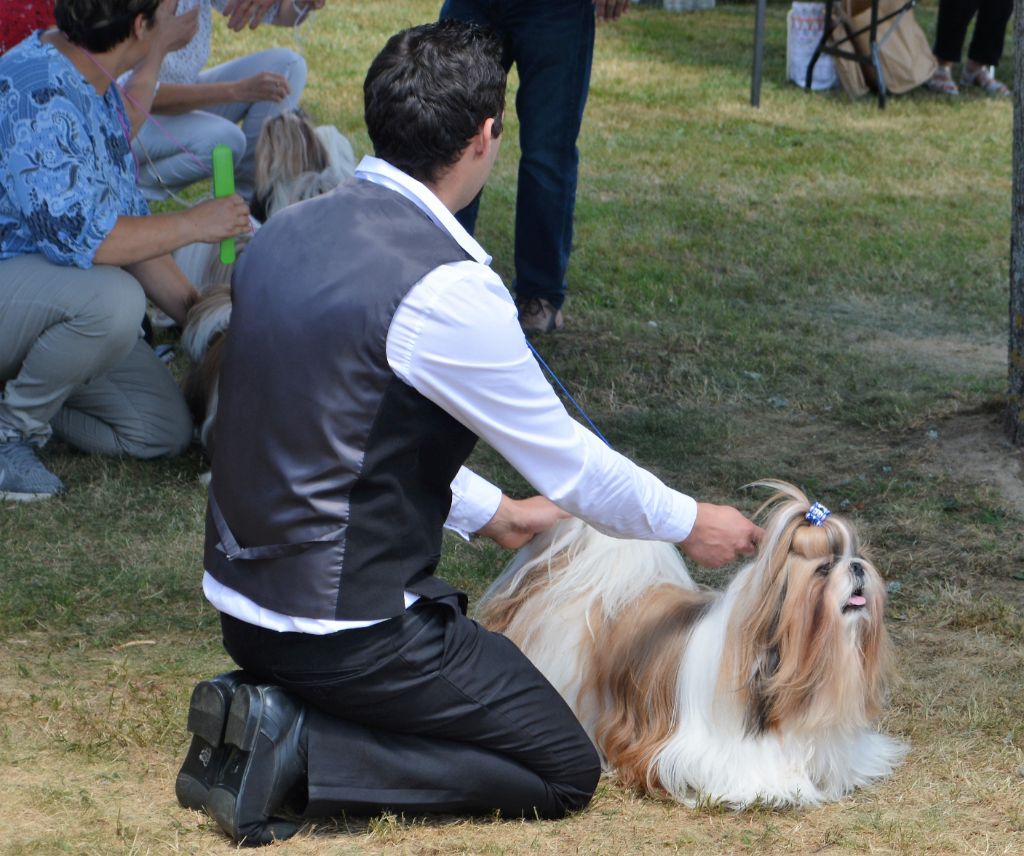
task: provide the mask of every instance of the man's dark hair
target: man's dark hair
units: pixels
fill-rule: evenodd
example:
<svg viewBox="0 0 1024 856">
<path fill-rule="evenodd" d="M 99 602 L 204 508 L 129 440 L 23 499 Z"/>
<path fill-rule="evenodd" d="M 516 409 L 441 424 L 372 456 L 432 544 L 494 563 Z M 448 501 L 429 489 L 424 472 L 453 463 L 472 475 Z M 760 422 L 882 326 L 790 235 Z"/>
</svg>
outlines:
<svg viewBox="0 0 1024 856">
<path fill-rule="evenodd" d="M 435 181 L 455 162 L 486 119 L 494 118 L 493 137 L 500 136 L 507 76 L 502 64 L 501 43 L 493 32 L 472 24 L 449 20 L 411 28 L 393 36 L 371 65 L 364 83 L 365 120 L 376 155 L 419 181 Z"/>
<path fill-rule="evenodd" d="M 119 44 L 130 36 L 136 17 L 141 14 L 149 25 L 153 24 L 161 0 L 56 0 L 54 10 L 56 25 L 72 43 L 94 53 L 103 53 Z"/>
</svg>

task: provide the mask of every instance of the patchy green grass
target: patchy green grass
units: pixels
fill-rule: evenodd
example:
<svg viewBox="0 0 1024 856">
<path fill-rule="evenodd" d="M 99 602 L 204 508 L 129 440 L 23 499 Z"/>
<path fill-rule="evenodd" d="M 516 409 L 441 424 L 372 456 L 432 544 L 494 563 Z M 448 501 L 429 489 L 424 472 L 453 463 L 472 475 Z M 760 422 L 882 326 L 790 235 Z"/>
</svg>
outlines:
<svg viewBox="0 0 1024 856">
<path fill-rule="evenodd" d="M 753 7 L 736 5 L 684 16 L 640 7 L 615 26 L 601 26 L 583 138 L 577 225 L 565 333 L 538 342 L 544 355 L 615 446 L 689 493 L 753 510 L 760 501 L 741 486 L 764 476 L 789 479 L 856 520 L 893 589 L 888 609 L 900 674 L 884 726 L 913 744 L 908 761 L 890 780 L 834 805 L 803 812 L 693 810 L 633 795 L 605 781 L 587 813 L 555 823 L 413 818 L 338 819 L 309 827 L 284 850 L 312 854 L 987 853 L 1024 853 L 1024 525 L 1024 500 L 995 475 L 1024 478 L 1022 455 L 999 444 L 998 421 L 1006 380 L 1011 105 L 969 96 L 951 102 L 922 92 L 891 100 L 886 110 L 836 94 L 807 94 L 783 82 L 786 5 L 768 9 L 765 86 L 760 110 L 748 106 Z M 0 756 L 4 854 L 228 852 L 231 848 L 208 818 L 176 807 L 171 784 L 186 744 L 184 717 L 193 681 L 228 666 L 215 616 L 200 594 L 204 463 L 198 453 L 165 462 L 112 461 L 80 455 L 54 443 L 44 458 L 71 488 L 66 498 L 31 506 L 0 505 Z M 320 121 L 334 123 L 365 153 L 360 87 L 365 68 L 390 32 L 436 17 L 436 4 L 426 2 L 341 4 L 334 0 L 301 37 L 311 74 L 303 105 Z M 509 132 L 480 214 L 479 237 L 510 280 L 517 127 L 510 97 Z M 476 596 L 508 558 L 497 548 L 450 539 L 441 573 Z M 219 28 L 215 59 L 290 40 L 289 33 L 262 31 L 237 37 Z M 520 496 L 528 488 L 494 453 L 481 448 L 473 464 Z M 923 29 L 933 34 L 935 3 L 917 10 Z M 722 585 L 729 572 L 694 570 L 703 583 Z"/>
</svg>

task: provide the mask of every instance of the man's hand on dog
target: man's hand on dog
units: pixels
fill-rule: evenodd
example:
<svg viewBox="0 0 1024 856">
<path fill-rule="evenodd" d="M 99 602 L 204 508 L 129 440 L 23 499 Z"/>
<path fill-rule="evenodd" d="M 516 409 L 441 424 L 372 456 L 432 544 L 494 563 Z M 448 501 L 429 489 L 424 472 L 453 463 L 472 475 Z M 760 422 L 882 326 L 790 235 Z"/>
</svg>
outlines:
<svg viewBox="0 0 1024 856">
<path fill-rule="evenodd" d="M 741 556 L 753 555 L 763 531 L 735 508 L 707 503 L 698 503 L 697 517 L 690 534 L 679 546 L 686 557 L 705 567 L 716 568 L 728 564 Z"/>
</svg>

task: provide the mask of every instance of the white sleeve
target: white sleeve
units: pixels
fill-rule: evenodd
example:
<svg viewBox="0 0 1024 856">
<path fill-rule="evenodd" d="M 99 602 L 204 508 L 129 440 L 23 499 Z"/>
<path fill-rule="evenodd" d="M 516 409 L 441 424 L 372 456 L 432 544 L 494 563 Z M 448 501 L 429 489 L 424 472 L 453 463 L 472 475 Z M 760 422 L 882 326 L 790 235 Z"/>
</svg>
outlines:
<svg viewBox="0 0 1024 856">
<path fill-rule="evenodd" d="M 665 486 L 660 480 L 614 451 L 568 415 L 529 350 L 518 322 L 515 306 L 499 277 L 485 265 L 467 261 L 438 267 L 412 288 L 395 313 L 387 338 L 387 359 L 396 375 L 461 422 L 505 458 L 539 493 L 611 536 L 679 542 L 689 535 L 696 516 L 696 501 Z"/>
<path fill-rule="evenodd" d="M 467 540 L 487 524 L 497 511 L 502 495 L 501 490 L 466 467 L 462 467 L 451 485 L 453 497 L 450 511 L 444 526 Z"/>
</svg>

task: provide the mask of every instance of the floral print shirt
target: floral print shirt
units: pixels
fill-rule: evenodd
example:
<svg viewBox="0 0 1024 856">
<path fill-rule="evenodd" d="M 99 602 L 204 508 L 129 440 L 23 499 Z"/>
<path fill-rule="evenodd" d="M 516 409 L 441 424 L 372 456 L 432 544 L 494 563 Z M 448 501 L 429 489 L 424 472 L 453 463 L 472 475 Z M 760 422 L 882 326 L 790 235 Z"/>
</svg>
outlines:
<svg viewBox="0 0 1024 856">
<path fill-rule="evenodd" d="M 129 124 L 117 87 L 111 84 L 102 97 L 62 53 L 41 41 L 39 31 L 0 57 L 0 260 L 38 252 L 55 264 L 90 268 L 97 248 L 113 229 L 119 216 L 147 216 L 149 209 L 138 188 L 136 167 L 125 132 Z"/>
</svg>

